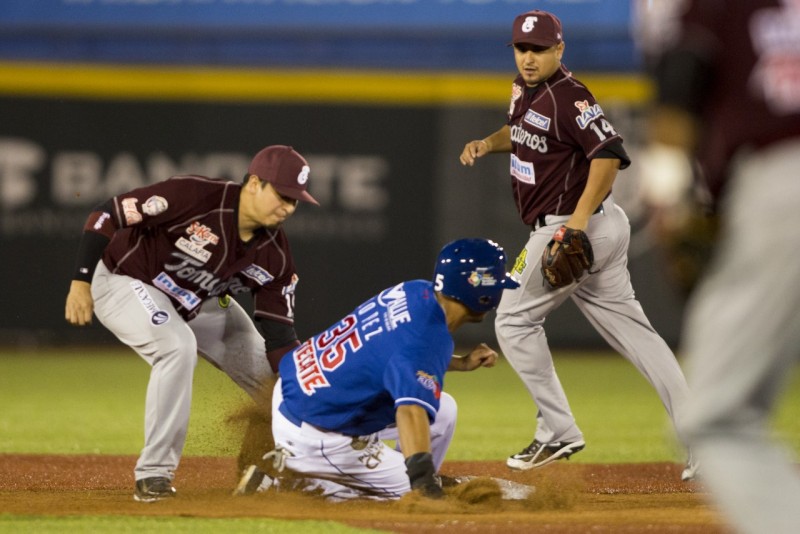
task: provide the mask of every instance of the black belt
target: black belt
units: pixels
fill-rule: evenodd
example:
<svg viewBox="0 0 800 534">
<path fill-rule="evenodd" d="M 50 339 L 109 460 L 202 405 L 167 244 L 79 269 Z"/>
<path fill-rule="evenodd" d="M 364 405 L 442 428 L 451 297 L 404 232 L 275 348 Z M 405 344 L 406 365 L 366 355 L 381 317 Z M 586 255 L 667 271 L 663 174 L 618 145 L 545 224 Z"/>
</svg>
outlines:
<svg viewBox="0 0 800 534">
<path fill-rule="evenodd" d="M 536 217 L 536 221 L 532 224 L 531 223 L 531 227 L 534 231 L 537 229 L 547 225 L 546 222 L 546 217 L 551 214 L 541 214 Z M 604 211 L 602 202 L 598 207 L 593 213 L 592 215 L 605 212 Z"/>
</svg>

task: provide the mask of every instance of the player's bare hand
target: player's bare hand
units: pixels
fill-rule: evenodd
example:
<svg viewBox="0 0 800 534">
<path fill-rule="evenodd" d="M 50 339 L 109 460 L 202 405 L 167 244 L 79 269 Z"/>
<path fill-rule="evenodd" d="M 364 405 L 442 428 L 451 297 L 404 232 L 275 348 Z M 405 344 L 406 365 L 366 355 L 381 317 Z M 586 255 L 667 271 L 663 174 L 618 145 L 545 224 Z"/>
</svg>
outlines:
<svg viewBox="0 0 800 534">
<path fill-rule="evenodd" d="M 464 356 L 459 358 L 455 357 L 451 359 L 450 370 L 471 371 L 481 367 L 493 367 L 499 355 L 484 343 L 480 343 L 471 352 Z"/>
<path fill-rule="evenodd" d="M 460 162 L 464 165 L 473 166 L 476 159 L 485 155 L 488 153 L 490 148 L 488 144 L 485 140 L 475 140 L 467 143 L 464 148 L 460 157 Z"/>
<path fill-rule="evenodd" d="M 93 311 L 93 299 L 91 293 L 91 287 L 89 283 L 77 280 L 73 280 L 67 297 L 65 311 L 65 319 L 71 324 L 77 326 L 82 326 L 91 324 Z"/>
</svg>

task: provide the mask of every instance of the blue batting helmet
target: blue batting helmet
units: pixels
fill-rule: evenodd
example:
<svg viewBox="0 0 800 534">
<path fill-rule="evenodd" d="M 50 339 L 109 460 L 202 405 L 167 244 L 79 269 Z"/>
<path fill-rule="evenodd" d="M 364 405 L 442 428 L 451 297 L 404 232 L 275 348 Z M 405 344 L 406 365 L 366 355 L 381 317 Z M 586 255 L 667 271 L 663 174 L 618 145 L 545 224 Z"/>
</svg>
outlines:
<svg viewBox="0 0 800 534">
<path fill-rule="evenodd" d="M 509 276 L 506 270 L 506 257 L 502 247 L 490 240 L 473 238 L 452 241 L 443 247 L 437 260 L 434 273 L 434 289 L 446 296 L 457 300 L 476 313 L 484 313 L 497 308 L 503 289 L 516 289 L 520 285 Z"/>
</svg>

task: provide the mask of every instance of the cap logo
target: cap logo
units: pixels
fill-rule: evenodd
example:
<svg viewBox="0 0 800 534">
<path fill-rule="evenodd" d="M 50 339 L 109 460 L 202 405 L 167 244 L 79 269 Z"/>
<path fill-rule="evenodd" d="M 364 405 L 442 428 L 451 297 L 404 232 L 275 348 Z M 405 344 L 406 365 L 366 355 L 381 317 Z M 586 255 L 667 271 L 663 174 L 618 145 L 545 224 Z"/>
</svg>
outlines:
<svg viewBox="0 0 800 534">
<path fill-rule="evenodd" d="M 528 16 L 523 23 L 521 28 L 524 32 L 528 33 L 533 31 L 535 23 L 538 21 L 538 17 L 534 16 Z"/>
<path fill-rule="evenodd" d="M 297 183 L 301 185 L 305 185 L 308 180 L 310 171 L 310 167 L 306 165 L 304 167 L 303 165 L 301 172 L 298 174 L 297 179 Z"/>
</svg>

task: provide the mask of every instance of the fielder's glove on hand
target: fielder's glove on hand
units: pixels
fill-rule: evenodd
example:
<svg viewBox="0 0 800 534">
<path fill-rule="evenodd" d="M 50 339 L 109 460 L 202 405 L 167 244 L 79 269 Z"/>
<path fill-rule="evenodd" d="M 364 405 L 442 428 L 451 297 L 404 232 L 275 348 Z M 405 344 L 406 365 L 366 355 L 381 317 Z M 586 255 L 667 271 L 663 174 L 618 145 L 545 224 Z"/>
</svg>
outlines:
<svg viewBox="0 0 800 534">
<path fill-rule="evenodd" d="M 564 287 L 581 278 L 584 272 L 589 270 L 595 261 L 591 244 L 585 232 L 562 225 L 556 232 L 543 251 L 541 263 L 542 274 L 552 288 L 559 288 Z M 552 253 L 552 247 L 557 242 L 561 245 Z"/>
<path fill-rule="evenodd" d="M 442 498 L 444 495 L 441 485 L 441 481 L 436 475 L 431 453 L 425 453 L 421 452 L 412 455 L 405 460 L 405 462 L 412 490 L 420 490 L 424 496 L 436 499 Z"/>
</svg>

